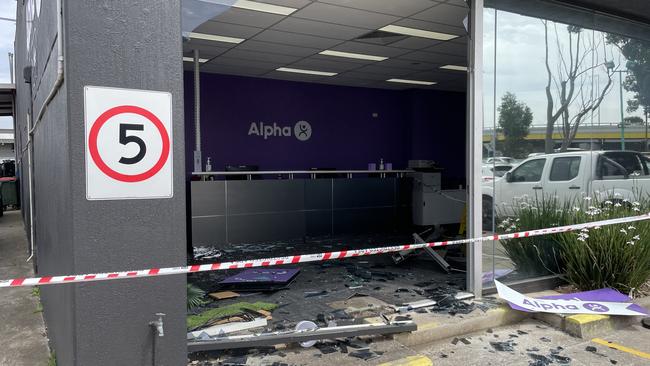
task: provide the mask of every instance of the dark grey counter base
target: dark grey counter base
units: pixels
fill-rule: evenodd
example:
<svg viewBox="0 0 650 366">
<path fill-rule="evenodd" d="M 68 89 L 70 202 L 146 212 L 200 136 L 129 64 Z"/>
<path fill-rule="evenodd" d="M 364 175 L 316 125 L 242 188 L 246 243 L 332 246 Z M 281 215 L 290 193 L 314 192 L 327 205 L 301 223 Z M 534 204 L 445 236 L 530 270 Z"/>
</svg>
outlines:
<svg viewBox="0 0 650 366">
<path fill-rule="evenodd" d="M 411 222 L 411 178 L 381 178 L 265 180 L 231 181 L 194 181 L 190 183 L 192 240 L 192 246 L 214 246 L 222 249 L 228 243 L 236 243 L 286 239 L 312 236 L 381 231 L 392 231 L 409 226 Z"/>
</svg>

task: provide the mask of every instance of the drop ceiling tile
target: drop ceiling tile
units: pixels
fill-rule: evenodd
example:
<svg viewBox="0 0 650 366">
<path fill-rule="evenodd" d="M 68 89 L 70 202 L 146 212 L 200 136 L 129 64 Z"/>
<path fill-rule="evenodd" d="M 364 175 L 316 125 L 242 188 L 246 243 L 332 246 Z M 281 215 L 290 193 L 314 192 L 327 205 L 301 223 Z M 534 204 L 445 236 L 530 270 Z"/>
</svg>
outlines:
<svg viewBox="0 0 650 366">
<path fill-rule="evenodd" d="M 375 64 L 370 65 L 366 66 L 356 69 L 355 71 L 378 74 L 384 76 L 391 76 L 386 78 L 396 77 L 400 77 L 414 72 L 414 70 L 410 69 L 392 67 L 388 67 Z"/>
<path fill-rule="evenodd" d="M 361 59 L 344 58 L 340 57 L 316 54 L 309 57 L 312 59 L 317 59 L 327 61 L 337 61 L 358 64 L 359 66 L 371 64 L 372 64 L 378 61 L 363 60 Z"/>
<path fill-rule="evenodd" d="M 332 48 L 333 50 L 347 52 L 358 53 L 378 56 L 389 57 L 396 57 L 404 54 L 408 52 L 408 50 L 384 46 L 353 41 L 349 41 L 336 46 Z"/>
<path fill-rule="evenodd" d="M 460 56 L 467 57 L 467 45 L 463 43 L 459 42 L 451 42 L 442 42 L 430 47 L 425 48 L 424 51 L 434 52 Z"/>
<path fill-rule="evenodd" d="M 216 35 L 231 37 L 242 38 L 247 39 L 262 31 L 264 29 L 252 27 L 233 24 L 210 21 L 207 21 L 194 30 L 194 32 L 211 34 Z"/>
<path fill-rule="evenodd" d="M 324 76 L 305 74 L 300 74 L 287 72 L 283 72 L 274 70 L 265 74 L 264 77 L 267 78 L 277 79 L 284 80 L 306 82 L 314 82 L 328 77 Z"/>
<path fill-rule="evenodd" d="M 268 29 L 254 37 L 255 40 L 282 44 L 303 47 L 317 48 L 323 50 L 340 43 L 340 40 L 293 33 L 279 31 Z"/>
<path fill-rule="evenodd" d="M 448 73 L 441 72 L 436 70 L 431 70 L 429 71 L 420 71 L 409 74 L 404 78 L 410 79 L 430 81 L 438 82 L 439 83 L 445 81 L 450 81 L 457 80 L 459 76 Z"/>
<path fill-rule="evenodd" d="M 284 16 L 280 15 L 235 8 L 230 8 L 230 9 L 212 19 L 214 21 L 262 28 L 267 28 L 284 18 Z"/>
<path fill-rule="evenodd" d="M 398 20 L 398 17 L 338 6 L 322 3 L 312 3 L 312 4 L 292 14 L 292 17 L 308 19 L 350 26 L 359 27 L 375 30 Z"/>
<path fill-rule="evenodd" d="M 302 57 L 296 56 L 285 55 L 266 53 L 260 52 L 241 49 L 237 48 L 233 48 L 224 54 L 224 57 L 227 57 L 236 59 L 259 60 L 259 61 L 275 63 L 288 64 L 299 60 Z"/>
<path fill-rule="evenodd" d="M 201 55 L 204 52 L 208 54 L 220 54 L 231 48 L 235 46 L 235 44 L 226 43 L 222 42 L 216 42 L 200 40 L 192 40 L 188 41 L 183 41 L 183 48 L 184 52 L 190 51 L 196 49 L 198 49 Z"/>
<path fill-rule="evenodd" d="M 468 41 L 468 37 L 466 34 L 465 36 L 459 37 L 452 40 L 450 41 L 456 43 L 461 43 L 465 45 L 467 45 Z"/>
<path fill-rule="evenodd" d="M 405 17 L 420 12 L 440 3 L 438 1 L 424 0 L 318 0 L 321 2 L 358 9 L 387 14 L 401 17 Z"/>
<path fill-rule="evenodd" d="M 335 72 L 339 73 L 345 71 L 357 68 L 360 66 L 359 64 L 344 62 L 329 61 L 320 59 L 307 58 L 294 63 L 287 67 L 295 68 L 312 70 L 330 72 Z"/>
<path fill-rule="evenodd" d="M 467 60 L 466 56 L 457 56 L 445 54 L 429 52 L 421 51 L 416 51 L 400 56 L 400 59 L 416 61 L 424 62 L 434 64 L 440 64 L 444 65 L 449 64 L 465 64 Z"/>
<path fill-rule="evenodd" d="M 223 74 L 235 75 L 248 76 L 259 76 L 263 75 L 268 72 L 268 70 L 255 68 L 237 66 L 225 65 L 215 65 L 205 64 L 201 67 L 201 71 L 204 72 Z"/>
<path fill-rule="evenodd" d="M 337 24 L 327 23 L 310 20 L 291 17 L 288 17 L 271 28 L 273 29 L 295 33 L 311 35 L 342 40 L 346 40 L 353 39 L 367 33 L 368 29 L 349 27 Z"/>
<path fill-rule="evenodd" d="M 467 0 L 447 0 L 446 3 L 450 5 L 454 5 L 456 6 L 463 7 L 467 8 Z"/>
<path fill-rule="evenodd" d="M 461 7 L 447 4 L 440 4 L 412 16 L 411 17 L 415 19 L 444 24 L 456 26 L 461 25 L 463 20 L 467 15 L 469 10 L 465 7 Z"/>
<path fill-rule="evenodd" d="M 421 70 L 433 70 L 437 69 L 439 65 L 427 62 L 415 60 L 410 60 L 399 58 L 395 58 L 393 59 L 389 59 L 378 63 L 378 65 L 387 67 L 394 68 L 406 69 L 414 71 Z"/>
<path fill-rule="evenodd" d="M 354 70 L 352 71 L 348 71 L 340 75 L 341 77 L 346 78 L 365 80 L 380 81 L 384 81 L 388 79 L 393 78 L 393 76 L 389 74 L 383 74 L 363 72 Z"/>
<path fill-rule="evenodd" d="M 290 7 L 299 9 L 311 3 L 311 0 L 256 0 L 257 2 L 266 3 L 282 6 Z"/>
<path fill-rule="evenodd" d="M 321 50 L 314 48 L 299 47 L 287 45 L 271 43 L 253 40 L 248 40 L 235 47 L 238 49 L 248 50 L 252 51 L 285 55 L 304 57 L 315 54 L 321 51 Z"/>
<path fill-rule="evenodd" d="M 445 24 L 436 23 L 408 18 L 407 19 L 403 19 L 394 23 L 396 25 L 413 28 L 424 30 L 437 32 L 461 36 L 467 34 L 461 22 L 458 23 L 458 26 L 453 26 Z"/>
<path fill-rule="evenodd" d="M 205 65 L 223 65 L 237 67 L 254 68 L 272 70 L 285 65 L 283 63 L 279 63 L 267 62 L 256 60 L 250 60 L 231 58 L 223 56 L 218 56 L 220 57 L 215 58 L 204 64 Z"/>
<path fill-rule="evenodd" d="M 344 86 L 355 87 L 368 87 L 376 83 L 370 80 L 366 80 L 350 78 L 339 78 L 337 74 L 337 76 L 320 80 L 319 83 L 324 84 Z"/>
<path fill-rule="evenodd" d="M 404 39 L 390 44 L 391 47 L 404 48 L 414 50 L 418 50 L 429 47 L 434 46 L 442 41 L 430 39 L 418 37 L 408 37 Z"/>
</svg>

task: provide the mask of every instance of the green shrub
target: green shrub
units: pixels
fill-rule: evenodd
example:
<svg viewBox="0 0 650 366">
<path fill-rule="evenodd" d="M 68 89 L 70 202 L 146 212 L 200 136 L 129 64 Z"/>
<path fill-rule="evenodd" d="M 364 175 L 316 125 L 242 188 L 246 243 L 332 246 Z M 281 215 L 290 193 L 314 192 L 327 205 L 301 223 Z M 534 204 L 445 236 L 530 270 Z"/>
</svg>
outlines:
<svg viewBox="0 0 650 366">
<path fill-rule="evenodd" d="M 55 351 L 51 351 L 48 358 L 48 361 L 47 365 L 50 366 L 57 366 L 56 355 Z"/>
<path fill-rule="evenodd" d="M 508 256 L 514 264 L 517 272 L 530 276 L 560 273 L 564 270 L 564 263 L 557 237 L 552 235 L 505 240 L 500 242 Z M 514 232 L 568 225 L 572 220 L 569 208 L 570 202 L 562 203 L 555 197 L 549 196 L 536 198 L 523 201 L 514 209 L 514 216 L 503 220 L 498 226 L 500 232 Z"/>
<path fill-rule="evenodd" d="M 640 286 L 650 278 L 650 220 L 623 224 L 611 225 L 556 235 L 561 245 L 564 259 L 566 279 L 573 285 L 582 290 L 589 290 L 609 287 L 633 295 L 637 292 Z M 637 215 L 643 210 L 647 212 L 649 202 L 645 199 L 640 202 L 630 202 L 625 200 L 615 201 L 608 201 L 586 200 L 582 207 L 577 207 L 574 211 L 575 222 L 584 222 L 604 220 Z"/>
<path fill-rule="evenodd" d="M 207 303 L 208 302 L 204 299 L 205 293 L 202 289 L 196 286 L 191 284 L 187 284 L 187 310 L 189 311 L 194 309 Z"/>
<path fill-rule="evenodd" d="M 554 273 L 563 274 L 568 282 L 581 290 L 589 290 L 610 287 L 625 293 L 634 294 L 650 277 L 650 221 L 646 220 L 628 224 L 611 225 L 558 234 L 500 241 L 507 254 L 514 264 L 518 272 L 528 275 L 544 275 Z M 650 211 L 650 199 L 645 195 L 636 202 L 617 198 L 602 201 L 589 197 L 563 202 L 551 196 L 527 200 L 514 209 L 514 217 L 504 219 L 499 226 L 501 232 L 515 232 L 633 216 Z"/>
</svg>

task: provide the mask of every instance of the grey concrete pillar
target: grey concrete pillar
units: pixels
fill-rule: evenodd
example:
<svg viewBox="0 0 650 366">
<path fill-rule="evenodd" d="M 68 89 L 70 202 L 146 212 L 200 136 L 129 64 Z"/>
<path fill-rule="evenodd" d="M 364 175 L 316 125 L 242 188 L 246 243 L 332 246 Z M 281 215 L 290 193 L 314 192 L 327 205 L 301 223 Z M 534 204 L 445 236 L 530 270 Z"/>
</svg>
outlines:
<svg viewBox="0 0 650 366">
<path fill-rule="evenodd" d="M 128 1 L 64 0 L 64 32 L 65 82 L 54 106 L 61 105 L 61 112 L 67 115 L 67 123 L 43 120 L 43 138 L 47 138 L 46 123 L 63 125 L 62 147 L 63 173 L 58 178 L 63 185 L 59 190 L 47 189 L 47 181 L 37 178 L 38 191 L 36 197 L 39 228 L 36 243 L 49 241 L 48 235 L 57 230 L 55 218 L 47 218 L 47 193 L 61 196 L 61 230 L 67 230 L 66 241 L 57 241 L 49 250 L 66 254 L 59 265 L 48 258 L 47 249 L 39 252 L 43 270 L 52 273 L 88 273 L 184 265 L 186 261 L 186 222 L 185 218 L 184 149 L 180 0 L 132 0 Z M 186 277 L 181 275 L 165 277 L 90 283 L 44 288 L 45 314 L 60 365 L 153 365 L 154 333 L 149 325 L 159 311 L 164 313 L 164 337 L 156 338 L 156 365 L 184 365 L 186 361 L 185 320 Z M 86 199 L 84 127 L 84 88 L 88 85 L 171 92 L 173 100 L 173 198 L 162 199 L 90 201 Z"/>
</svg>

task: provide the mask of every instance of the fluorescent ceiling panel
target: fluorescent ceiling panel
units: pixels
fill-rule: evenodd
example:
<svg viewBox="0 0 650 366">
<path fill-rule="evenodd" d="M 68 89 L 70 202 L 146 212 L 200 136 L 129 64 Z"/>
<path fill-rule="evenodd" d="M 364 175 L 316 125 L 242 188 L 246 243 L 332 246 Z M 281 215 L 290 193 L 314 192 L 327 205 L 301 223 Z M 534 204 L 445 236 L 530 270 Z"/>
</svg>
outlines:
<svg viewBox="0 0 650 366">
<path fill-rule="evenodd" d="M 192 39 L 198 39 L 212 41 L 230 43 L 238 44 L 244 41 L 246 39 L 231 37 L 217 35 L 201 33 L 190 32 L 188 36 Z"/>
<path fill-rule="evenodd" d="M 387 57 L 378 56 L 356 53 L 345 52 L 330 50 L 324 50 L 326 51 L 319 52 L 319 54 L 329 56 L 348 58 L 375 61 L 383 61 L 389 58 Z"/>
<path fill-rule="evenodd" d="M 295 73 L 306 74 L 324 76 L 332 76 L 337 75 L 337 73 L 331 72 L 317 71 L 313 70 L 299 69 L 293 68 L 281 67 L 276 69 L 278 71 Z"/>
<path fill-rule="evenodd" d="M 402 79 L 392 78 L 394 79 L 389 79 L 385 81 L 396 83 L 412 84 L 419 85 L 426 85 L 428 86 L 436 84 L 436 82 L 424 81 L 416 80 Z"/>
<path fill-rule="evenodd" d="M 467 67 L 466 66 L 454 65 L 445 65 L 440 67 L 442 69 L 460 71 L 467 71 Z"/>
<path fill-rule="evenodd" d="M 394 25 L 389 25 L 379 29 L 381 31 L 410 36 L 440 40 L 448 40 L 459 37 L 457 35 L 453 35 L 444 33 L 429 31 L 413 28 Z"/>
<path fill-rule="evenodd" d="M 297 10 L 296 8 L 275 5 L 246 0 L 237 0 L 232 6 L 236 8 L 244 9 L 262 12 L 283 15 L 289 15 Z"/>
<path fill-rule="evenodd" d="M 192 57 L 183 57 L 183 61 L 186 62 L 194 62 L 194 58 Z M 208 61 L 210 59 L 200 58 L 199 59 L 199 63 L 204 63 Z"/>
</svg>

